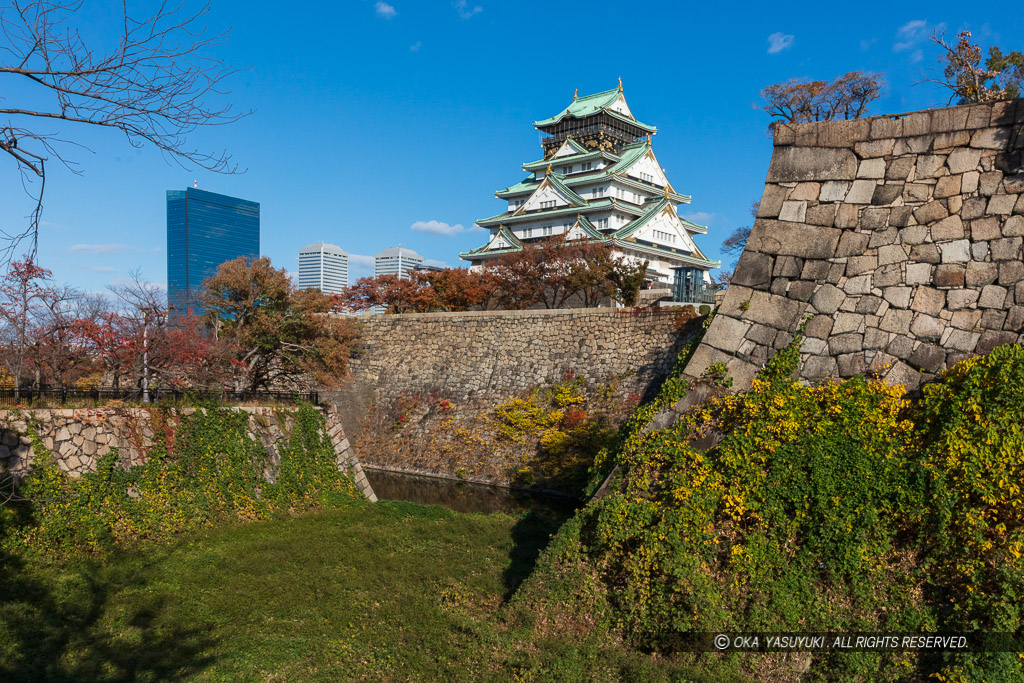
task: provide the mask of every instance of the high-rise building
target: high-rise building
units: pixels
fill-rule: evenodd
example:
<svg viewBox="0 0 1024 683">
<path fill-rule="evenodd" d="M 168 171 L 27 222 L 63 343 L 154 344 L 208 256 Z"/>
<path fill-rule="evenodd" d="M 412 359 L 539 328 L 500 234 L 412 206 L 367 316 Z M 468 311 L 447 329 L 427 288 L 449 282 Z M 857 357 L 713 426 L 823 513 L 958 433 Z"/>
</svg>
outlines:
<svg viewBox="0 0 1024 683">
<path fill-rule="evenodd" d="M 677 215 L 677 206 L 691 202 L 691 197 L 676 192 L 654 154 L 651 139 L 657 128 L 637 121 L 626 103 L 620 82 L 618 88 L 584 97 L 574 96 L 571 104 L 553 117 L 533 123 L 542 134 L 543 158 L 522 165 L 528 175 L 519 182 L 495 193 L 498 198 L 507 202 L 507 211 L 475 222 L 491 232 L 487 243 L 460 256 L 476 267 L 503 254 L 521 250 L 524 245 L 563 233 L 569 239 L 581 239 L 606 245 L 615 253 L 638 262 L 647 261 L 647 280 L 668 285 L 681 275 L 700 286 L 708 279 L 707 271 L 721 264 L 706 257 L 697 246 L 693 237 L 708 230 Z"/>
<path fill-rule="evenodd" d="M 348 286 L 349 255 L 338 246 L 326 243 L 321 241 L 302 248 L 298 253 L 298 285 L 300 289 L 316 288 L 325 294 L 332 294 L 339 293 Z"/>
<path fill-rule="evenodd" d="M 375 276 L 390 274 L 397 274 L 400 279 L 409 279 L 407 272 L 423 265 L 423 259 L 413 250 L 401 247 L 395 247 L 383 250 L 375 256 L 374 271 Z"/>
<path fill-rule="evenodd" d="M 204 280 L 214 275 L 219 265 L 241 256 L 254 259 L 260 256 L 260 203 L 193 188 L 167 191 L 167 266 L 169 303 L 178 310 L 185 308 L 196 310 L 196 301 Z"/>
</svg>

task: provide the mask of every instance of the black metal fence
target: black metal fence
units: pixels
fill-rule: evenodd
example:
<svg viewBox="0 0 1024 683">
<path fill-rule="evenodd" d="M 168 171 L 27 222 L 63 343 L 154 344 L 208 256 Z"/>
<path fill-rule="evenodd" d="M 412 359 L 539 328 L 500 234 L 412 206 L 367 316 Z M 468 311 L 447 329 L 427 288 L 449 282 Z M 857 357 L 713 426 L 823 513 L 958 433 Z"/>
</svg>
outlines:
<svg viewBox="0 0 1024 683">
<path fill-rule="evenodd" d="M 20 405 L 31 406 L 39 404 L 56 405 L 100 404 L 107 401 L 118 400 L 142 403 L 144 397 L 141 389 L 136 388 L 124 389 L 102 388 L 85 389 L 60 387 L 50 388 L 22 388 L 17 391 L 11 386 L 0 386 L 0 406 L 11 406 Z M 297 401 L 319 404 L 319 393 L 315 391 L 249 391 L 149 389 L 149 403 L 211 400 L 223 403 L 241 403 L 264 402 L 293 403 Z"/>
</svg>

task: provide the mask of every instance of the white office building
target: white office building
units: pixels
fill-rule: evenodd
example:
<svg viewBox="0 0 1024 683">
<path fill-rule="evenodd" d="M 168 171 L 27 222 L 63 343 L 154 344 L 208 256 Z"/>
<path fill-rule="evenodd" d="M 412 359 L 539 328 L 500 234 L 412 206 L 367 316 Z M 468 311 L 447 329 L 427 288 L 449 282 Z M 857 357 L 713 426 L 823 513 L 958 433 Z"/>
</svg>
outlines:
<svg viewBox="0 0 1024 683">
<path fill-rule="evenodd" d="M 398 274 L 400 279 L 408 279 L 408 271 L 423 267 L 423 258 L 410 248 L 396 247 L 383 250 L 375 256 L 374 271 L 375 276 L 391 274 Z"/>
<path fill-rule="evenodd" d="M 307 246 L 298 252 L 298 285 L 300 289 L 316 288 L 325 294 L 332 294 L 339 293 L 348 286 L 349 262 L 349 255 L 338 246 L 322 242 L 318 242 Z"/>
</svg>

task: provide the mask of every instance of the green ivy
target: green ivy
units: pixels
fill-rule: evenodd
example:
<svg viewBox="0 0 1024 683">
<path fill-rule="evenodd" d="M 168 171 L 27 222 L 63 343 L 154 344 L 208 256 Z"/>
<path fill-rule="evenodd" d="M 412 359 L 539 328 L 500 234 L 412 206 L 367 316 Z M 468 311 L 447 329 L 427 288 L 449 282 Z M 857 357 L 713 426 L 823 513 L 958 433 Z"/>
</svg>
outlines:
<svg viewBox="0 0 1024 683">
<path fill-rule="evenodd" d="M 3 542 L 12 550 L 29 550 L 51 558 L 78 552 L 97 554 L 206 527 L 223 520 L 245 521 L 264 518 L 271 514 L 315 508 L 330 504 L 333 500 L 359 498 L 351 477 L 337 469 L 336 457 L 320 412 L 305 404 L 292 413 L 295 423 L 287 443 L 279 444 L 280 460 L 274 483 L 263 478 L 268 456 L 262 444 L 247 437 L 249 413 L 207 407 L 183 417 L 170 451 L 158 428 L 156 444 L 143 463 L 125 471 L 120 465 L 120 456 L 115 450 L 99 459 L 96 470 L 73 479 L 59 469 L 38 438 L 34 437 L 35 465 L 22 482 L 18 494 L 29 502 L 5 506 Z"/>
</svg>

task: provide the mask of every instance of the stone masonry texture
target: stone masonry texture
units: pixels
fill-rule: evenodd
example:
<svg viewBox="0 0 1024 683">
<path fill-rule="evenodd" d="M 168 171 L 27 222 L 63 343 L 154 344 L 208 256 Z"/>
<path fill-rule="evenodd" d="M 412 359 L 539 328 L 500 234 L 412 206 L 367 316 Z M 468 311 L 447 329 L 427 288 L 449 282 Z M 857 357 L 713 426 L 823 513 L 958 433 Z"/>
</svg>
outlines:
<svg viewBox="0 0 1024 683">
<path fill-rule="evenodd" d="M 1021 342 L 1024 330 L 1024 164 L 1024 99 L 851 120 L 779 125 L 775 132 L 773 153 L 757 218 L 723 303 L 685 373 L 698 378 L 712 363 L 725 362 L 737 389 L 747 388 L 756 373 L 788 340 L 809 315 L 799 378 L 809 381 L 871 373 L 912 390 L 952 364 L 1005 343 Z"/>
<path fill-rule="evenodd" d="M 362 318 L 359 348 L 350 363 L 351 377 L 336 394 L 321 393 L 336 406 L 349 433 L 358 434 L 359 426 L 372 404 L 393 402 L 400 396 L 437 396 L 461 405 L 493 405 L 521 392 L 571 374 L 594 384 L 615 381 L 622 392 L 644 394 L 670 371 L 684 340 L 679 332 L 680 312 L 669 308 L 629 309 L 593 308 L 587 309 L 504 311 L 384 315 Z"/>
<path fill-rule="evenodd" d="M 29 471 L 35 458 L 35 449 L 30 433 L 34 433 L 43 447 L 51 453 L 58 467 L 73 477 L 96 470 L 98 460 L 116 448 L 121 467 L 128 469 L 143 462 L 145 455 L 155 444 L 154 428 L 169 430 L 170 439 L 181 417 L 196 410 L 188 408 L 165 415 L 155 428 L 153 416 L 148 408 L 43 409 L 0 410 L 0 474 L 19 478 Z M 225 408 L 248 413 L 248 438 L 262 443 L 267 452 L 264 475 L 270 481 L 275 480 L 280 459 L 278 445 L 288 438 L 295 423 L 291 410 L 265 407 Z M 325 410 L 325 427 L 337 455 L 339 468 L 349 470 L 363 495 L 372 501 L 377 500 L 365 477 L 360 463 L 344 432 L 336 410 L 329 408 Z"/>
</svg>

